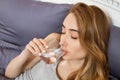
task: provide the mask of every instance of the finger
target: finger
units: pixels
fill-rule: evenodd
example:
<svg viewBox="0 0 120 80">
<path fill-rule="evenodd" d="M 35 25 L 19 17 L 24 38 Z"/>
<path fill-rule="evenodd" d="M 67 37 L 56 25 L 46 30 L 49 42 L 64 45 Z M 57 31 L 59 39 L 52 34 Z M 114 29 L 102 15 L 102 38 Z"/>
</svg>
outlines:
<svg viewBox="0 0 120 80">
<path fill-rule="evenodd" d="M 32 53 L 34 53 L 35 52 L 33 48 L 28 44 L 26 46 L 27 50 L 28 50 Z"/>
<path fill-rule="evenodd" d="M 37 56 L 39 56 L 39 52 L 36 52 L 31 45 L 27 44 L 29 45 L 26 45 L 27 50 L 29 50 L 30 51 L 32 55 Z"/>
<path fill-rule="evenodd" d="M 38 46 L 40 51 L 44 53 L 45 51 L 46 53 L 46 50 L 44 46 L 40 40 L 36 38 L 33 39 L 33 40 L 36 45 Z"/>
<path fill-rule="evenodd" d="M 40 52 L 41 52 L 39 48 L 34 41 L 30 41 L 29 45 L 34 49 L 34 51 L 39 53 Z"/>
<path fill-rule="evenodd" d="M 56 62 L 57 59 L 55 57 L 51 57 L 50 60 L 52 63 Z"/>
<path fill-rule="evenodd" d="M 44 45 L 47 50 L 48 46 L 46 43 L 48 43 L 44 40 L 40 38 L 39 40 L 40 40 L 43 45 Z"/>
<path fill-rule="evenodd" d="M 41 49 L 41 47 L 39 47 L 43 44 L 38 40 L 40 39 L 34 38 L 33 41 L 38 47 L 40 51 Z"/>
<path fill-rule="evenodd" d="M 38 45 L 40 49 L 43 53 L 47 51 L 46 47 L 45 49 L 45 44 L 47 43 L 43 43 L 42 39 L 37 39 L 36 42 L 38 44 L 40 45 Z"/>
</svg>

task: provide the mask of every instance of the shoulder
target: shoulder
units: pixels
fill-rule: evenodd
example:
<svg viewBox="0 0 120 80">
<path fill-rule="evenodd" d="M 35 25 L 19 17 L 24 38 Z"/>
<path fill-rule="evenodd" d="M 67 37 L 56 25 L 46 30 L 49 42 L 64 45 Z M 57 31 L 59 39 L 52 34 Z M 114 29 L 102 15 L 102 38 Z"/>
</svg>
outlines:
<svg viewBox="0 0 120 80">
<path fill-rule="evenodd" d="M 60 39 L 60 35 L 61 37 L 60 33 L 52 33 L 48 35 L 48 37 L 47 35 L 45 39 L 54 39 L 52 38 L 56 39 Z"/>
</svg>

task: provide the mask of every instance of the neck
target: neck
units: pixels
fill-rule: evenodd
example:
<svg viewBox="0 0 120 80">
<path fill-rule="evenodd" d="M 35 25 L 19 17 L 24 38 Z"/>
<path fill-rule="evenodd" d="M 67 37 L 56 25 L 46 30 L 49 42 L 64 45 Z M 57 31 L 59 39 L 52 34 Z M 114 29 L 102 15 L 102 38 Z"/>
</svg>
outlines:
<svg viewBox="0 0 120 80">
<path fill-rule="evenodd" d="M 59 64 L 57 69 L 58 73 L 58 75 L 62 80 L 66 80 L 69 75 L 73 72 L 81 68 L 83 64 L 85 59 L 77 60 L 63 60 L 65 59 L 61 60 Z M 63 71 L 64 71 L 64 72 L 63 73 Z"/>
<path fill-rule="evenodd" d="M 71 67 L 73 67 L 76 68 L 74 67 L 78 68 L 82 67 L 83 63 L 84 63 L 84 59 L 80 60 L 78 59 L 76 60 L 63 60 L 62 63 L 63 65 L 67 65 Z"/>
</svg>

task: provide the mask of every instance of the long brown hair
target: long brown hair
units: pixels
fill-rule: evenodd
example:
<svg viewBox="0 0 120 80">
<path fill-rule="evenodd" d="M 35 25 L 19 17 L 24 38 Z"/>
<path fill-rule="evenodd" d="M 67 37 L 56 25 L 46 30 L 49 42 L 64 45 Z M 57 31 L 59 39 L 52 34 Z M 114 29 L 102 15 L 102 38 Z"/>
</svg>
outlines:
<svg viewBox="0 0 120 80">
<path fill-rule="evenodd" d="M 67 80 L 108 80 L 108 76 L 107 61 L 107 55 L 106 57 L 107 49 L 107 45 L 108 41 L 109 33 L 108 21 L 106 16 L 104 12 L 99 8 L 95 6 L 90 6 L 83 3 L 77 3 L 71 8 L 70 13 L 73 13 L 75 15 L 78 26 L 80 41 L 81 45 L 85 48 L 87 52 L 87 57 L 86 55 L 85 61 L 82 67 L 78 70 L 70 74 Z"/>
</svg>

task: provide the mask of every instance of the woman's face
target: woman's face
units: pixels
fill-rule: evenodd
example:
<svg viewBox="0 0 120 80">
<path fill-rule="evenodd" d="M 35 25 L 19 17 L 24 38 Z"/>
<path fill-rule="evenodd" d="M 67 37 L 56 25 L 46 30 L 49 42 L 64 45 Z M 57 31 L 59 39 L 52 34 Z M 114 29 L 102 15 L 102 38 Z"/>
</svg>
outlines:
<svg viewBox="0 0 120 80">
<path fill-rule="evenodd" d="M 70 60 L 72 60 L 75 59 L 73 60 L 78 59 L 84 59 L 86 55 L 86 51 L 84 49 L 81 45 L 79 39 L 79 33 L 77 24 L 76 19 L 73 13 L 69 13 L 67 17 L 65 19 L 63 23 L 62 29 L 62 33 L 60 41 L 61 48 L 63 52 L 64 56 L 63 54 L 63 59 Z"/>
</svg>

